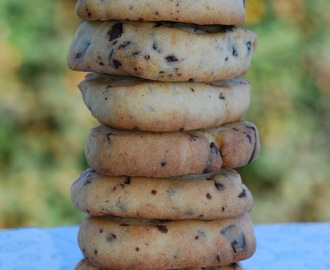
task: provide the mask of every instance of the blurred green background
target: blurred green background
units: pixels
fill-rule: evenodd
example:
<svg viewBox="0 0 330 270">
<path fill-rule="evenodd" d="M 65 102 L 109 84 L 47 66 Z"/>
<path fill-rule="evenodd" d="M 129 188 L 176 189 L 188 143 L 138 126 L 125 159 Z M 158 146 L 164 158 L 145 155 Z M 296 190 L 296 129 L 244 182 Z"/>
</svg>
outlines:
<svg viewBox="0 0 330 270">
<path fill-rule="evenodd" d="M 67 68 L 66 56 L 76 28 L 80 22 L 74 11 L 75 0 L 0 0 L 0 217 L 0 228 L 24 226 L 54 226 L 80 223 L 83 215 L 73 208 L 69 194 L 71 184 L 87 166 L 84 157 L 84 146 L 89 129 L 97 124 L 84 105 L 76 85 L 84 78 L 85 74 L 71 71 Z M 254 194 L 255 206 L 250 215 L 256 223 L 312 221 L 330 221 L 330 20 L 330 2 L 326 0 L 247 0 L 247 23 L 245 27 L 254 30 L 259 38 L 259 45 L 250 70 L 246 77 L 253 85 L 251 106 L 245 118 L 255 123 L 259 128 L 262 150 L 257 161 L 239 170 L 245 182 Z"/>
</svg>

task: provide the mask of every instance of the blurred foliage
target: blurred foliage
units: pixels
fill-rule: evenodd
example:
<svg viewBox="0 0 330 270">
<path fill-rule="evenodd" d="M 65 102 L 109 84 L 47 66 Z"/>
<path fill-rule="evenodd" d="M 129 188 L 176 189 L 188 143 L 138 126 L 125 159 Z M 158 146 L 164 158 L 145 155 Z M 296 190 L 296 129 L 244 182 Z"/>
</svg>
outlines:
<svg viewBox="0 0 330 270">
<path fill-rule="evenodd" d="M 69 194 L 71 184 L 87 166 L 84 157 L 84 144 L 89 131 L 96 123 L 85 107 L 76 86 L 84 77 L 84 73 L 70 71 L 67 67 L 66 56 L 76 28 L 80 22 L 74 11 L 75 0 L 0 0 L 0 7 L 0 223 L 0 227 L 35 226 L 53 226 L 79 223 L 83 215 L 73 208 Z M 330 16 L 330 3 L 326 0 L 247 0 L 247 26 L 258 34 L 259 45 L 250 70 L 246 77 L 253 85 L 251 105 L 246 119 L 255 123 L 259 128 L 262 151 L 257 161 L 239 170 L 245 182 L 254 194 L 255 206 L 251 214 L 255 222 L 321 221 L 330 220 L 330 142 Z"/>
</svg>

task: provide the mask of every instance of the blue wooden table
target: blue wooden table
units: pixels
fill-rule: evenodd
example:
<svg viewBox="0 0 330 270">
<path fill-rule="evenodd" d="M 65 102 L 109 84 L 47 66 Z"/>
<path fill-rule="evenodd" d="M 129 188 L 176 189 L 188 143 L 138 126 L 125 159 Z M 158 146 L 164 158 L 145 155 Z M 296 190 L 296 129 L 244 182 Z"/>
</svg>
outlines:
<svg viewBox="0 0 330 270">
<path fill-rule="evenodd" d="M 255 230 L 257 241 L 257 250 L 254 256 L 248 260 L 241 263 L 246 270 L 319 270 L 324 269 L 330 270 L 330 223 L 290 223 L 287 224 L 255 225 Z M 0 230 L 0 270 L 72 270 L 76 264 L 82 257 L 76 241 L 78 229 L 78 225 L 69 227 L 44 228 L 21 228 L 4 230 Z"/>
</svg>

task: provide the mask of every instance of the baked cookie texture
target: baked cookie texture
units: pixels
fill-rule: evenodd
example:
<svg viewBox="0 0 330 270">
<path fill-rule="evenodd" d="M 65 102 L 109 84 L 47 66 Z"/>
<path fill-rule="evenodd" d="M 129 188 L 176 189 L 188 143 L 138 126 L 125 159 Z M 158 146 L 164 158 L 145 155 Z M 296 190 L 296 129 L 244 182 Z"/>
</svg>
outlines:
<svg viewBox="0 0 330 270">
<path fill-rule="evenodd" d="M 257 43 L 256 35 L 250 31 L 238 27 L 245 21 L 245 0 L 138 0 L 77 0 L 76 9 L 78 16 L 86 20 L 77 29 L 67 57 L 69 67 L 73 70 L 90 72 L 79 86 L 85 105 L 100 124 L 90 131 L 85 148 L 86 159 L 90 167 L 84 171 L 72 185 L 70 192 L 74 206 L 87 215 L 80 225 L 78 243 L 84 257 L 76 266 L 75 270 L 160 270 L 173 269 L 240 270 L 244 269 L 239 262 L 253 255 L 256 248 L 256 241 L 251 220 L 248 213 L 253 208 L 253 197 L 237 172 L 232 169 L 244 166 L 255 160 L 260 150 L 258 131 L 255 125 L 242 119 L 249 107 L 251 90 L 251 84 L 240 77 L 248 71 Z"/>
<path fill-rule="evenodd" d="M 243 270 L 243 268 L 241 264 L 239 263 L 234 263 L 229 265 L 216 267 L 209 267 L 195 268 L 191 268 L 177 269 L 180 270 Z M 94 266 L 90 264 L 85 260 L 87 259 L 82 259 L 76 266 L 74 270 L 115 270 L 117 269 L 103 268 Z"/>
<path fill-rule="evenodd" d="M 119 176 L 124 175 L 133 176 L 156 177 L 167 177 L 190 174 L 204 174 L 219 170 L 222 168 L 234 168 L 241 167 L 252 162 L 259 155 L 259 140 L 257 128 L 252 123 L 245 121 L 240 121 L 230 124 L 226 124 L 214 129 L 208 129 L 185 132 L 178 132 L 162 133 L 135 131 L 129 131 L 114 129 L 104 125 L 101 125 L 91 130 L 87 140 L 85 152 L 87 161 L 90 167 L 102 175 Z"/>
<path fill-rule="evenodd" d="M 208 220 L 221 219 L 243 215 L 251 210 L 253 206 L 253 199 L 250 191 L 242 182 L 240 175 L 236 171 L 229 169 L 223 169 L 216 173 L 204 175 L 190 175 L 182 177 L 166 178 L 162 178 L 128 177 L 129 176 L 115 177 L 109 177 L 101 175 L 89 168 L 81 174 L 79 178 L 74 182 L 71 188 L 71 197 L 74 204 L 77 209 L 90 215 L 96 216 L 109 215 L 121 217 L 149 219 L 175 220 L 188 219 L 199 219 Z"/>
<path fill-rule="evenodd" d="M 82 221 L 78 236 L 78 242 L 86 260 L 94 266 L 113 269 L 146 270 L 192 268 L 208 266 L 219 266 L 226 265 L 249 258 L 254 253 L 256 246 L 252 220 L 245 214 L 239 217 L 221 220 L 203 221 L 197 220 L 167 221 L 126 219 L 111 217 L 87 217 Z"/>
<path fill-rule="evenodd" d="M 91 73 L 79 85 L 85 104 L 92 114 L 99 122 L 117 129 L 128 129 L 165 132 L 174 131 L 192 130 L 204 128 L 214 128 L 226 123 L 235 122 L 241 119 L 249 107 L 250 99 L 251 86 L 249 82 L 241 78 L 204 83 L 182 82 L 160 82 L 125 76 L 115 76 Z"/>
<path fill-rule="evenodd" d="M 243 25 L 245 21 L 245 0 L 193 0 L 163 0 L 159 1 L 149 0 L 78 0 L 76 6 L 77 15 L 82 18 L 88 20 L 119 20 L 142 21 L 168 21 L 201 24 Z"/>
<path fill-rule="evenodd" d="M 191 24 L 160 22 L 105 21 L 85 22 L 78 27 L 68 55 L 68 64 L 71 69 L 81 71 L 91 71 L 115 75 L 129 75 L 157 81 L 184 81 L 207 82 L 225 79 L 231 79 L 245 74 L 248 70 L 257 42 L 256 35 L 251 31 L 233 27 L 216 25 L 206 26 Z"/>
</svg>

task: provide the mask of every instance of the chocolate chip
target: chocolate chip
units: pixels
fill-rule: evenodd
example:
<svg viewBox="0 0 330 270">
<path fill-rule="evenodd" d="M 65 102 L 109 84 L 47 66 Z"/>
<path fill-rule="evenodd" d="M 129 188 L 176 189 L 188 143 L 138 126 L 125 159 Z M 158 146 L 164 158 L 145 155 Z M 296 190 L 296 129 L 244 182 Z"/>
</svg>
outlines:
<svg viewBox="0 0 330 270">
<path fill-rule="evenodd" d="M 113 62 L 115 69 L 117 69 L 121 67 L 122 65 L 123 64 L 119 61 L 115 59 L 114 58 Z"/>
<path fill-rule="evenodd" d="M 156 195 L 157 194 L 157 190 L 152 190 L 151 193 L 152 195 Z"/>
<path fill-rule="evenodd" d="M 124 224 L 120 224 L 120 226 L 127 227 L 130 225 L 128 224 L 122 223 Z"/>
<path fill-rule="evenodd" d="M 127 178 L 126 176 L 124 182 L 120 184 L 120 186 L 122 189 L 125 188 L 126 185 L 130 185 L 131 181 L 131 179 L 128 175 Z M 115 187 L 113 190 L 114 190 L 117 188 Z"/>
<path fill-rule="evenodd" d="M 222 191 L 225 189 L 225 186 L 221 183 L 214 182 L 216 183 L 214 184 L 217 190 Z"/>
<path fill-rule="evenodd" d="M 211 172 L 212 171 L 208 168 L 205 168 L 202 173 L 205 174 L 207 174 Z"/>
<path fill-rule="evenodd" d="M 114 51 L 114 49 L 112 49 L 108 57 L 109 65 L 111 61 L 110 61 L 112 58 Z"/>
<path fill-rule="evenodd" d="M 90 45 L 90 44 L 91 43 L 87 42 L 83 44 L 82 51 L 78 52 L 75 57 L 77 59 L 83 58 L 87 51 Z"/>
<path fill-rule="evenodd" d="M 207 199 L 211 199 L 212 198 L 210 193 L 207 193 L 206 196 Z"/>
<path fill-rule="evenodd" d="M 116 239 L 117 238 L 115 234 L 111 233 L 109 233 L 106 238 L 107 241 L 110 242 L 114 242 Z"/>
<path fill-rule="evenodd" d="M 167 227 L 163 225 L 159 225 L 157 226 L 156 226 L 161 233 L 167 233 L 168 231 Z"/>
<path fill-rule="evenodd" d="M 113 25 L 110 31 L 108 31 L 109 39 L 109 41 L 111 41 L 118 38 L 122 35 L 123 31 L 123 27 L 122 23 L 117 23 Z"/>
<path fill-rule="evenodd" d="M 169 55 L 165 57 L 165 58 L 168 63 L 177 62 L 178 60 L 179 59 L 175 56 L 173 55 Z"/>
<path fill-rule="evenodd" d="M 223 236 L 229 241 L 234 252 L 235 253 L 243 252 L 246 246 L 246 240 L 244 232 L 234 224 L 232 224 L 220 231 Z"/>
<path fill-rule="evenodd" d="M 221 259 L 220 254 L 219 252 L 216 256 L 216 260 L 219 264 L 221 261 Z"/>
<path fill-rule="evenodd" d="M 86 181 L 84 182 L 84 186 L 86 186 L 92 183 L 92 179 L 94 179 L 90 177 L 92 176 L 88 175 Z"/>
<path fill-rule="evenodd" d="M 248 139 L 250 144 L 252 144 L 252 139 L 250 135 L 248 134 L 246 134 L 246 136 Z"/>
<path fill-rule="evenodd" d="M 122 49 L 130 45 L 131 43 L 131 41 L 125 41 L 120 45 L 119 44 L 118 49 Z"/>
<path fill-rule="evenodd" d="M 248 50 L 248 54 L 251 50 L 252 45 L 250 41 L 246 43 L 246 46 Z"/>
<path fill-rule="evenodd" d="M 217 155 L 219 155 L 220 154 L 219 149 L 213 141 L 210 145 L 211 151 L 213 153 Z"/>
<path fill-rule="evenodd" d="M 256 153 L 258 141 L 257 136 L 257 132 L 254 126 L 248 126 L 248 128 L 252 129 L 254 133 L 254 137 L 255 141 L 254 148 L 251 155 L 250 159 L 249 159 L 248 163 L 250 163 L 254 160 Z"/>
<path fill-rule="evenodd" d="M 100 228 L 99 231 L 99 233 L 103 233 L 103 228 Z"/>
<path fill-rule="evenodd" d="M 98 251 L 99 250 L 94 250 L 94 254 L 97 255 Z"/>
<path fill-rule="evenodd" d="M 128 175 L 125 179 L 124 183 L 125 185 L 129 185 L 131 183 L 131 179 Z"/>
<path fill-rule="evenodd" d="M 160 163 L 161 167 L 165 167 L 167 163 L 168 162 L 164 162 L 164 161 Z"/>
<path fill-rule="evenodd" d="M 246 191 L 244 188 L 243 190 L 239 195 L 238 197 L 241 198 L 246 197 Z"/>
<path fill-rule="evenodd" d="M 137 252 L 141 249 L 138 247 L 135 248 L 136 252 Z"/>
<path fill-rule="evenodd" d="M 232 55 L 235 57 L 239 56 L 238 55 L 238 53 L 235 47 L 233 47 L 232 50 Z"/>
<path fill-rule="evenodd" d="M 159 54 L 161 52 L 159 48 L 158 49 L 158 45 L 155 41 L 152 45 L 152 49 L 158 52 Z"/>
<path fill-rule="evenodd" d="M 108 145 L 109 143 L 110 145 L 111 140 L 111 136 L 115 135 L 114 134 L 110 132 L 109 131 L 106 135 Z"/>
</svg>

